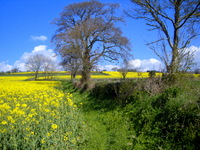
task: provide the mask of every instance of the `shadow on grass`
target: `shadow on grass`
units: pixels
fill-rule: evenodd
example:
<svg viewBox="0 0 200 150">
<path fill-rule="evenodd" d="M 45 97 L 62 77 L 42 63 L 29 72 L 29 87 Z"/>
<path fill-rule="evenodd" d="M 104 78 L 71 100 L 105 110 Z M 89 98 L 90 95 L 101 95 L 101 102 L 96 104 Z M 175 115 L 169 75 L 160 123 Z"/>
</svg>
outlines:
<svg viewBox="0 0 200 150">
<path fill-rule="evenodd" d="M 94 88 L 89 92 L 88 96 L 89 100 L 88 107 L 95 110 L 101 110 L 108 111 L 113 110 L 117 107 L 119 106 L 116 100 L 117 97 L 115 89 L 117 84 L 118 83 L 98 83 L 100 84 L 96 84 Z"/>
<path fill-rule="evenodd" d="M 84 92 L 74 86 L 74 85 L 70 80 L 66 81 L 67 80 L 61 80 L 60 82 L 62 86 L 58 87 L 59 88 L 64 91 L 66 91 L 74 95 L 75 97 L 75 98 L 79 99 L 80 96 L 80 100 L 78 100 L 78 103 L 83 103 L 83 111 L 100 110 L 105 111 L 109 111 L 114 109 L 119 106 L 116 101 L 116 95 L 114 89 L 116 83 L 102 83 L 96 84 L 94 88 L 89 91 L 84 91 Z"/>
</svg>

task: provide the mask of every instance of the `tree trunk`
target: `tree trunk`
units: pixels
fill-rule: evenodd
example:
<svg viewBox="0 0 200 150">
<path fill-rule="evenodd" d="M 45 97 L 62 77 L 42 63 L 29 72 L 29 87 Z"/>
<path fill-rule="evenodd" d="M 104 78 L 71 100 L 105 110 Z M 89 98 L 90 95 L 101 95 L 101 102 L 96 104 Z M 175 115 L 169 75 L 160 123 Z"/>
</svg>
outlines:
<svg viewBox="0 0 200 150">
<path fill-rule="evenodd" d="M 173 50 L 172 56 L 173 54 L 172 59 L 172 60 L 169 67 L 168 73 L 171 73 L 172 74 L 177 72 L 179 68 L 177 67 L 179 67 L 178 64 L 179 64 L 178 59 L 178 48 L 174 49 L 176 50 Z"/>
<path fill-rule="evenodd" d="M 91 66 L 90 59 L 89 55 L 86 55 L 83 60 L 83 66 L 82 71 L 81 75 L 82 73 L 82 78 L 80 79 L 81 85 L 81 86 L 85 91 L 87 89 L 89 84 L 91 73 L 91 69 L 92 67 Z"/>
<path fill-rule="evenodd" d="M 74 82 L 76 77 L 76 72 L 78 71 L 71 71 L 71 81 Z"/>
<path fill-rule="evenodd" d="M 82 75 L 82 77 L 80 81 L 81 81 L 81 85 L 83 86 L 87 86 L 85 87 L 86 89 L 88 85 L 90 80 L 91 71 L 90 68 L 91 70 L 90 66 L 89 68 L 90 64 L 86 65 L 85 63 L 83 66 Z"/>
<path fill-rule="evenodd" d="M 37 80 L 38 76 L 38 71 L 36 71 L 35 76 L 35 80 Z"/>
<path fill-rule="evenodd" d="M 172 54 L 172 58 L 169 69 L 170 69 L 169 72 L 169 73 L 173 74 L 171 73 L 175 73 L 177 72 L 179 68 L 177 67 L 179 67 L 178 64 L 179 64 L 178 60 L 179 56 L 179 52 L 178 52 L 180 40 L 179 39 L 179 34 L 180 18 L 180 5 L 181 7 L 180 1 L 177 1 L 175 4 L 176 8 L 175 6 L 175 10 L 174 19 L 175 19 L 174 26 L 174 32 L 173 36 L 174 34 L 173 43 Z"/>
</svg>

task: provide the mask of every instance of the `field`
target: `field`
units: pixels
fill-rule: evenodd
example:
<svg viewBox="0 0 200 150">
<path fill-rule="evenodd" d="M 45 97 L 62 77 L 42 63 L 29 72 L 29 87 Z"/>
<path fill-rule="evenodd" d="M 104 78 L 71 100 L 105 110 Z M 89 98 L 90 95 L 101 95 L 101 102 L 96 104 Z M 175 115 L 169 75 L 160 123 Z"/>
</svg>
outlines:
<svg viewBox="0 0 200 150">
<path fill-rule="evenodd" d="M 31 149 L 56 149 L 60 150 L 65 149 L 70 149 L 74 150 L 79 149 L 96 149 L 103 150 L 107 149 L 111 150 L 122 149 L 151 149 L 183 149 L 181 148 L 191 149 L 200 148 L 198 140 L 200 136 L 199 133 L 199 113 L 200 83 L 198 78 L 194 78 L 190 76 L 185 76 L 177 78 L 180 81 L 172 83 L 163 83 L 166 87 L 160 84 L 158 78 L 148 78 L 148 73 L 140 73 L 132 72 L 128 73 L 127 78 L 134 78 L 125 80 L 117 80 L 117 82 L 107 82 L 107 79 L 122 79 L 121 74 L 117 72 L 104 72 L 100 73 L 92 72 L 92 79 L 103 79 L 90 91 L 82 92 L 74 88 L 70 80 L 70 75 L 65 72 L 57 72 L 53 74 L 53 80 L 43 80 L 43 72 L 40 73 L 40 80 L 36 81 L 32 80 L 34 73 L 17 73 L 0 76 L 0 149 Z M 162 75 L 158 72 L 157 77 Z M 77 75 L 77 80 L 81 77 Z M 199 78 L 199 75 L 194 76 Z"/>
<path fill-rule="evenodd" d="M 96 79 L 118 79 L 122 78 L 122 76 L 120 72 L 114 71 L 110 71 L 94 72 L 94 70 L 91 74 L 91 78 Z M 47 75 L 51 78 L 58 79 L 71 79 L 70 72 L 62 71 L 56 72 L 52 72 Z M 149 77 L 149 73 L 147 72 L 128 72 L 126 76 L 126 78 L 147 78 Z M 34 72 L 17 72 L 19 73 L 15 73 L 5 74 L 1 76 L 19 76 L 23 77 L 25 76 L 31 78 L 31 77 L 34 78 Z M 39 72 L 39 79 L 43 79 L 45 78 L 45 74 L 43 72 Z M 156 73 L 156 77 L 161 77 L 162 75 L 162 73 Z M 81 77 L 81 75 L 77 75 L 76 78 L 76 79 L 80 79 Z"/>
<path fill-rule="evenodd" d="M 1 142 L 0 145 L 0 149 L 35 149 L 39 148 L 44 149 L 76 149 L 76 145 L 81 142 L 84 138 L 82 136 L 80 125 L 84 124 L 79 117 L 78 112 L 77 105 L 74 104 L 73 97 L 70 93 L 64 93 L 59 87 L 59 82 L 55 81 L 25 81 L 28 77 L 16 76 L 14 77 L 0 77 L 0 138 Z"/>
</svg>

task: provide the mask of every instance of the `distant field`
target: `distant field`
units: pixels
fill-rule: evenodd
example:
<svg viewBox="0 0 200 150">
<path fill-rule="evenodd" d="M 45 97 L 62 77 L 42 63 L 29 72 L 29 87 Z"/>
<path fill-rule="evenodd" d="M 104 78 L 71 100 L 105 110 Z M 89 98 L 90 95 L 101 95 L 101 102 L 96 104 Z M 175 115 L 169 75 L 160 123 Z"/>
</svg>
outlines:
<svg viewBox="0 0 200 150">
<path fill-rule="evenodd" d="M 117 79 L 122 78 L 122 76 L 120 72 L 114 71 L 105 71 L 101 72 L 92 72 L 91 74 L 91 78 L 98 79 Z M 57 72 L 53 72 L 48 75 L 52 78 L 61 79 L 71 79 L 70 72 L 62 71 L 55 71 Z M 147 72 L 128 72 L 126 76 L 126 78 L 147 78 L 149 77 L 149 73 Z M 33 78 L 35 74 L 34 72 L 19 72 L 17 73 L 13 73 L 0 75 L 2 78 L 2 76 L 6 77 L 7 76 L 11 76 L 26 77 Z M 39 72 L 39 79 L 43 79 L 45 75 L 44 72 Z M 162 75 L 162 73 L 156 73 L 156 77 L 161 77 Z M 194 74 L 194 77 L 200 77 L 200 74 Z M 76 79 L 80 79 L 81 77 L 81 75 L 77 75 L 76 78 Z"/>
</svg>

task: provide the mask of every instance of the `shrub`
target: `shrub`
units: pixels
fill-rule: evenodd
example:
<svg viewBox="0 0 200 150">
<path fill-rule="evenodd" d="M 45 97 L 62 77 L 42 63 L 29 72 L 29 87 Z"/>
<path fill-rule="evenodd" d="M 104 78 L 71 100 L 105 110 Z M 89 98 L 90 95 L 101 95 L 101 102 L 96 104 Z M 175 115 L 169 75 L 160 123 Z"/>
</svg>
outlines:
<svg viewBox="0 0 200 150">
<path fill-rule="evenodd" d="M 156 71 L 152 70 L 154 71 L 149 71 L 149 76 L 150 78 L 154 78 L 156 75 Z"/>
<path fill-rule="evenodd" d="M 171 149 L 173 146 L 173 149 L 199 149 L 200 147 L 199 141 L 200 137 L 199 129 L 200 130 L 199 124 L 200 120 L 199 115 L 200 114 L 199 105 L 197 103 L 200 98 L 195 95 L 191 95 L 191 91 L 180 86 L 180 87 L 174 86 L 167 88 L 164 92 L 151 97 L 147 95 L 140 94 L 140 96 L 133 104 L 129 104 L 126 108 L 126 114 L 129 115 L 133 130 L 135 130 L 135 137 L 132 142 L 133 146 L 133 149 L 146 149 L 147 146 L 149 150 L 150 149 Z"/>
</svg>

